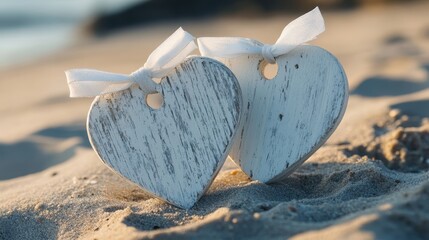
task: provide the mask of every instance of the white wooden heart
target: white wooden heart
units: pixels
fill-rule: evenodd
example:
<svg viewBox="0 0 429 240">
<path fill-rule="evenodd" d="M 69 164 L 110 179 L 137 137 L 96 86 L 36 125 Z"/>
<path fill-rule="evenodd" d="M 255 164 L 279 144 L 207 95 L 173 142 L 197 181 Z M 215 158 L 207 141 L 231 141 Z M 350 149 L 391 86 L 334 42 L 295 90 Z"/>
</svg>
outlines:
<svg viewBox="0 0 429 240">
<path fill-rule="evenodd" d="M 266 183 L 278 181 L 286 177 L 299 166 L 329 138 L 341 120 L 346 108 L 348 97 L 348 86 L 347 79 L 342 67 L 335 57 L 320 47 L 303 45 L 286 54 L 275 59 L 278 66 L 278 74 L 271 80 L 267 80 L 261 73 L 263 58 L 259 55 L 248 55 L 219 60 L 225 63 L 233 72 L 239 81 L 243 95 L 243 125 L 240 129 L 236 140 L 230 153 L 230 157 L 253 179 Z"/>
<path fill-rule="evenodd" d="M 89 112 L 87 126 L 89 137 L 92 145 L 102 161 L 115 171 L 146 190 L 153 195 L 179 207 L 187 209 L 193 206 L 209 186 L 226 159 L 240 121 L 242 98 L 239 84 L 232 72 L 217 60 L 201 57 L 190 57 L 167 76 L 163 78 L 158 86 L 158 92 L 163 95 L 164 103 L 159 109 L 153 109 L 147 105 L 146 96 L 137 84 L 126 90 L 96 97 Z"/>
</svg>

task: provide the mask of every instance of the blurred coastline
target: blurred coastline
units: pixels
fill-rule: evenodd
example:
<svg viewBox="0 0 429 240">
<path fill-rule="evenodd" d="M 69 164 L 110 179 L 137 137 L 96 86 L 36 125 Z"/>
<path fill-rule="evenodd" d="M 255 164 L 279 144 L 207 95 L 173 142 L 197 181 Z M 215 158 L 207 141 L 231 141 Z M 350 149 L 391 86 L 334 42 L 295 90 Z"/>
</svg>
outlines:
<svg viewBox="0 0 429 240">
<path fill-rule="evenodd" d="M 4 0 L 0 2 L 0 69 L 40 57 L 65 47 L 72 43 L 84 23 L 94 16 L 112 13 L 116 11 L 120 11 L 127 6 L 140 0 L 124 0 L 120 1 L 110 0 L 78 0 L 68 1 L 46 0 Z"/>
<path fill-rule="evenodd" d="M 274 0 L 267 1 L 261 0 L 204 0 L 206 1 L 194 0 L 179 1 L 173 0 L 154 0 L 152 1 L 142 1 L 120 11 L 111 12 L 99 16 L 88 26 L 92 33 L 99 36 L 103 36 L 122 29 L 141 25 L 149 23 L 174 21 L 179 20 L 197 20 L 205 18 L 232 18 L 246 18 L 250 19 L 261 18 L 276 16 L 281 16 L 285 14 L 301 14 L 309 11 L 318 5 L 324 11 L 329 10 L 344 11 L 358 8 L 373 7 L 383 7 L 387 5 L 402 3 L 409 3 L 419 1 L 417 0 L 317 0 L 304 0 L 296 1 Z"/>
<path fill-rule="evenodd" d="M 384 6 L 385 4 L 414 2 L 418 0 L 403 1 L 399 0 L 328 0 L 316 1 L 312 0 L 296 1 L 289 1 L 275 0 L 271 1 L 251 0 L 210 0 L 206 1 L 192 0 L 185 1 L 165 0 L 125 0 L 121 1 L 109 0 L 82 0 L 68 1 L 46 0 L 5 0 L 0 2 L 0 70 L 20 63 L 24 63 L 52 53 L 71 45 L 83 35 L 96 36 L 105 36 L 127 28 L 140 26 L 151 23 L 182 20 L 194 20 L 213 17 L 235 17 L 252 19 L 287 13 L 302 13 L 310 10 L 316 6 L 320 6 L 324 10 L 337 10 L 341 11 L 364 7 Z"/>
</svg>

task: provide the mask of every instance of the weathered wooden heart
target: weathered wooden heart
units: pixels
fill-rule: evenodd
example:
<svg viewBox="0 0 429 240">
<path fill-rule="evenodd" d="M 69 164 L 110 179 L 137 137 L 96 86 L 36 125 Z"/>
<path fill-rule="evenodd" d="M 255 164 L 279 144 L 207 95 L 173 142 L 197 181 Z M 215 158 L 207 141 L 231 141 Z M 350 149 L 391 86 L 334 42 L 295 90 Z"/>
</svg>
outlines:
<svg viewBox="0 0 429 240">
<path fill-rule="evenodd" d="M 230 155 L 235 162 L 252 178 L 264 182 L 274 182 L 282 179 L 292 172 L 326 141 L 336 128 L 342 118 L 347 104 L 348 94 L 348 88 L 347 79 L 342 67 L 335 57 L 321 48 L 313 46 L 300 46 L 287 54 L 277 58 L 278 71 L 276 76 L 270 80 L 266 79 L 262 73 L 266 63 L 260 55 L 251 55 L 225 59 L 224 63 L 233 71 L 240 83 L 243 95 L 243 125 L 238 131 L 238 136 L 231 150 Z"/>
<path fill-rule="evenodd" d="M 225 63 L 233 72 L 239 81 L 243 94 L 243 124 L 239 130 L 238 136 L 229 155 L 251 178 L 267 183 L 281 180 L 290 174 L 324 143 L 337 127 L 345 111 L 348 98 L 348 86 L 346 76 L 341 65 L 334 56 L 319 47 L 302 45 L 304 43 L 313 39 L 325 30 L 324 21 L 318 7 L 294 20 L 284 28 L 276 43 L 272 45 L 262 43 L 252 39 L 231 37 L 211 38 L 198 38 L 199 48 L 202 55 L 216 58 Z M 264 76 L 264 70 L 268 63 L 278 65 L 277 75 L 270 80 Z"/>
<path fill-rule="evenodd" d="M 90 140 L 93 147 L 101 159 L 111 168 L 134 183 L 145 189 L 150 193 L 175 205 L 186 209 L 192 207 L 209 186 L 226 159 L 240 121 L 242 97 L 239 84 L 231 71 L 222 64 L 215 60 L 202 57 L 190 57 L 161 80 L 156 91 L 162 94 L 164 101 L 162 106 L 158 109 L 151 108 L 147 103 L 147 94 L 136 84 L 125 90 L 96 97 L 91 107 L 88 117 L 87 127 Z"/>
</svg>

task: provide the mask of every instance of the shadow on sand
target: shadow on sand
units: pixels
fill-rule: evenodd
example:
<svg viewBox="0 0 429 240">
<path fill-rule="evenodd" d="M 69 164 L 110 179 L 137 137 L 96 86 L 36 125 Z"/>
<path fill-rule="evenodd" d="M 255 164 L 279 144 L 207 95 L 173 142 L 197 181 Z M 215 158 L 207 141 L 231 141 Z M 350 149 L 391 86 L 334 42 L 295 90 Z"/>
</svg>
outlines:
<svg viewBox="0 0 429 240">
<path fill-rule="evenodd" d="M 429 86 L 429 77 L 424 82 L 416 82 L 412 80 L 406 79 L 391 78 L 380 76 L 375 76 L 366 79 L 357 86 L 350 94 L 358 95 L 366 97 L 374 97 L 397 96 L 409 94 L 427 89 Z M 429 63 L 422 66 L 425 70 L 428 75 L 429 76 Z"/>
<path fill-rule="evenodd" d="M 10 144 L 0 144 L 0 180 L 9 179 L 41 171 L 52 166 L 63 162 L 69 159 L 74 155 L 75 151 L 78 147 L 84 147 L 89 148 L 90 144 L 87 137 L 86 131 L 84 126 L 73 125 L 69 126 L 63 126 L 47 128 L 35 133 L 25 140 Z"/>
</svg>

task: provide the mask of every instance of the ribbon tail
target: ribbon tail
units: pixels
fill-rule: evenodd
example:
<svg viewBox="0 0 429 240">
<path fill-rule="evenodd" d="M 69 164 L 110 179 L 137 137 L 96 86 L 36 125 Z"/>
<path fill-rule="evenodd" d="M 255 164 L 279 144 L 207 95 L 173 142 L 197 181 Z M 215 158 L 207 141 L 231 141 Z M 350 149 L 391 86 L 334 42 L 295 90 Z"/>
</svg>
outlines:
<svg viewBox="0 0 429 240">
<path fill-rule="evenodd" d="M 70 92 L 70 97 L 94 97 L 98 95 L 115 92 L 129 88 L 133 83 L 130 79 L 128 75 L 122 74 L 118 74 L 88 69 L 73 69 L 65 72 Z"/>
<path fill-rule="evenodd" d="M 280 36 L 275 44 L 271 48 L 273 55 L 277 56 L 282 55 L 287 53 L 299 45 L 303 44 L 316 38 L 317 36 L 325 31 L 325 26 L 323 17 L 318 7 L 316 7 L 311 11 L 301 16 L 290 23 L 284 28 Z"/>
<path fill-rule="evenodd" d="M 255 40 L 247 38 L 231 37 L 202 37 L 197 39 L 200 52 L 202 56 L 214 57 L 229 58 L 234 57 L 245 54 L 261 54 L 263 44 Z"/>
<path fill-rule="evenodd" d="M 151 69 L 154 77 L 159 77 L 157 71 L 165 72 L 173 68 L 182 63 L 185 58 L 193 51 L 197 48 L 197 47 L 194 41 L 195 38 L 190 34 L 181 28 L 179 28 L 153 51 L 146 62 L 145 67 Z"/>
<path fill-rule="evenodd" d="M 130 75 L 118 74 L 88 69 L 75 69 L 66 71 L 66 75 L 70 92 L 70 97 L 93 97 L 98 95 L 120 91 L 128 88 L 134 83 L 138 83 L 144 89 L 154 89 L 151 77 L 162 77 L 179 64 L 186 58 L 189 53 L 193 51 L 196 47 L 193 36 L 185 31 L 181 27 L 168 38 L 151 54 L 143 67 Z"/>
</svg>

